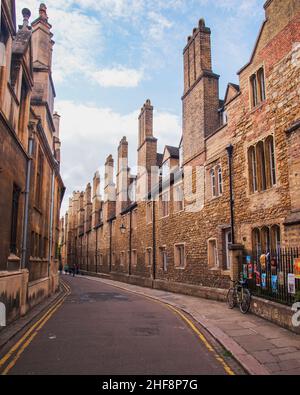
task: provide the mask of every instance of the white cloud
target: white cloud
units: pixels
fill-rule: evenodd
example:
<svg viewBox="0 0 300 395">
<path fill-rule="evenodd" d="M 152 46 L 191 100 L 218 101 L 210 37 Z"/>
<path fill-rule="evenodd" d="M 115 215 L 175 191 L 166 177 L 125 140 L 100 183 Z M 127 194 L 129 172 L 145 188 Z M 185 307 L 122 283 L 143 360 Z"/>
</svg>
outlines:
<svg viewBox="0 0 300 395">
<path fill-rule="evenodd" d="M 142 79 L 143 77 L 143 70 L 138 70 L 122 67 L 124 66 L 119 66 L 114 68 L 108 69 L 104 69 L 92 72 L 91 71 L 91 76 L 100 86 L 105 87 L 120 87 L 124 88 L 137 87 Z"/>
</svg>

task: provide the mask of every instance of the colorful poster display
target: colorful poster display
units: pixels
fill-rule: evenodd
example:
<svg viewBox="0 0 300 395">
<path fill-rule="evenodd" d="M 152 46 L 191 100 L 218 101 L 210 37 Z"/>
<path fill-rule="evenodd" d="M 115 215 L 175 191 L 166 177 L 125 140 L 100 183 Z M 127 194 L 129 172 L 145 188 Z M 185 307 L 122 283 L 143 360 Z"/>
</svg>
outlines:
<svg viewBox="0 0 300 395">
<path fill-rule="evenodd" d="M 295 275 L 293 274 L 288 274 L 288 290 L 289 294 L 293 294 L 294 296 L 296 293 L 296 282 Z"/>
<path fill-rule="evenodd" d="M 267 258 L 265 254 L 263 254 L 263 256 L 262 254 L 260 258 L 261 270 L 263 271 L 267 270 L 266 269 Z"/>
<path fill-rule="evenodd" d="M 255 264 L 254 267 L 255 278 L 256 282 L 256 286 L 259 287 L 261 286 L 261 279 L 260 272 L 259 272 L 257 264 Z"/>
<path fill-rule="evenodd" d="M 273 293 L 277 293 L 278 291 L 278 276 L 276 275 L 272 275 L 271 279 L 272 291 Z"/>
<path fill-rule="evenodd" d="M 294 261 L 294 274 L 296 279 L 300 279 L 300 258 L 295 258 Z"/>
<path fill-rule="evenodd" d="M 261 282 L 262 288 L 266 289 L 267 287 L 267 277 L 266 273 L 262 273 L 261 278 Z"/>
<path fill-rule="evenodd" d="M 245 264 L 243 266 L 243 278 L 244 280 L 248 278 L 248 266 L 249 265 Z"/>
<path fill-rule="evenodd" d="M 278 273 L 278 282 L 280 286 L 284 286 L 284 271 L 283 273 L 282 271 Z"/>
</svg>

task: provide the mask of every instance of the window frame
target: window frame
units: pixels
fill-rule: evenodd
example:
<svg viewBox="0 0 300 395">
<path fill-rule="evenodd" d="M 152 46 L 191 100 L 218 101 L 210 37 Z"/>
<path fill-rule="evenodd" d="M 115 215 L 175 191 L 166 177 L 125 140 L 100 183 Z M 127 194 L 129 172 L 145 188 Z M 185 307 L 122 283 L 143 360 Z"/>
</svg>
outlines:
<svg viewBox="0 0 300 395">
<path fill-rule="evenodd" d="M 176 243 L 174 246 L 174 264 L 175 268 L 179 270 L 183 270 L 185 269 L 187 264 L 186 253 L 186 243 Z"/>
</svg>

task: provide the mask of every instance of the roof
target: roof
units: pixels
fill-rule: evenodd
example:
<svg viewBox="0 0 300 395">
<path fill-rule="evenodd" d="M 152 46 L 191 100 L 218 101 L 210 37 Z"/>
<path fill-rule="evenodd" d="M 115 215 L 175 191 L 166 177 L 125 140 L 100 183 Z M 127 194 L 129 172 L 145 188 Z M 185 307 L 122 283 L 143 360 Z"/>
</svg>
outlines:
<svg viewBox="0 0 300 395">
<path fill-rule="evenodd" d="M 177 147 L 170 146 L 166 146 L 165 149 L 166 151 L 167 149 L 170 154 L 171 159 L 172 158 L 179 159 L 179 148 Z"/>
</svg>

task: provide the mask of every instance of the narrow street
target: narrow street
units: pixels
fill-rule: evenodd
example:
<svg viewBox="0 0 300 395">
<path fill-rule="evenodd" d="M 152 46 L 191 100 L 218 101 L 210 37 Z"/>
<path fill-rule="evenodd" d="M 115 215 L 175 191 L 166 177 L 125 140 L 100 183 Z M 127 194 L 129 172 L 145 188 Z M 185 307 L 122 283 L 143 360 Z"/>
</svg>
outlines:
<svg viewBox="0 0 300 395">
<path fill-rule="evenodd" d="M 87 374 L 98 375 L 131 375 L 136 374 L 155 375 L 160 374 L 200 375 L 204 374 L 215 375 L 223 375 L 230 374 L 230 358 L 217 360 L 218 355 L 210 350 L 210 343 L 204 343 L 180 316 L 166 306 L 146 298 L 131 294 L 111 286 L 82 278 L 71 278 L 64 275 L 63 279 L 72 290 L 61 306 L 51 317 L 41 329 L 36 336 L 13 361 L 11 368 L 4 373 L 11 375 L 54 375 L 60 374 L 83 375 Z"/>
</svg>

